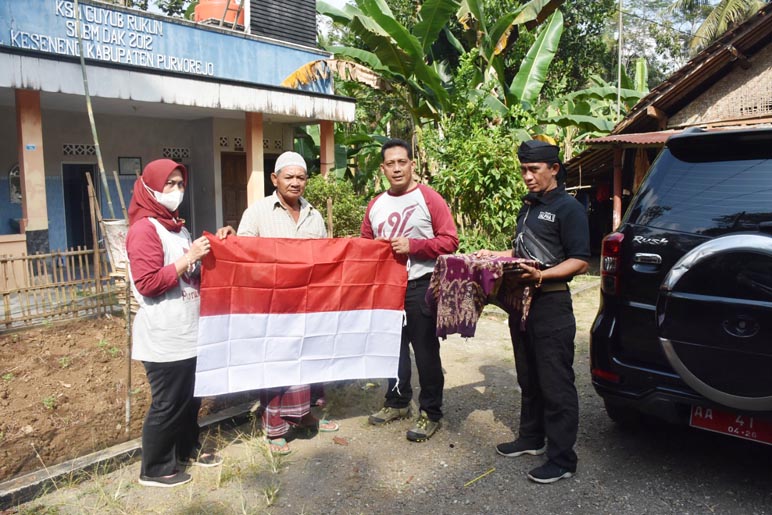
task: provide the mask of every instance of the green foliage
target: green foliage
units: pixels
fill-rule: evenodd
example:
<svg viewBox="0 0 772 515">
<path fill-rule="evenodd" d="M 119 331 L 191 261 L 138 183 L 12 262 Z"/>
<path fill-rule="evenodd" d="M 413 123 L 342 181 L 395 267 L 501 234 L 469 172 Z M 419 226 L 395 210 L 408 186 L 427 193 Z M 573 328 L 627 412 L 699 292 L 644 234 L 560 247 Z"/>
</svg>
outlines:
<svg viewBox="0 0 772 515">
<path fill-rule="evenodd" d="M 534 105 L 545 81 L 549 67 L 555 56 L 563 30 L 563 17 L 561 11 L 556 11 L 551 17 L 549 22 L 539 34 L 534 43 L 529 50 L 509 88 L 509 92 L 517 99 L 528 105 Z"/>
<path fill-rule="evenodd" d="M 338 179 L 330 175 L 326 178 L 320 175 L 310 177 L 304 196 L 313 206 L 321 212 L 326 220 L 327 216 L 327 199 L 332 198 L 333 233 L 334 237 L 356 236 L 360 235 L 360 228 L 364 215 L 366 207 L 363 203 L 363 198 L 356 194 L 351 183 L 347 181 Z"/>
<path fill-rule="evenodd" d="M 646 91 L 624 88 L 619 90 L 599 77 L 593 75 L 590 87 L 558 97 L 546 106 L 540 106 L 538 117 L 542 127 L 541 132 L 552 137 L 563 147 L 564 161 L 569 159 L 584 149 L 582 141 L 588 138 L 603 136 L 611 132 L 616 121 L 617 96 L 620 95 L 620 116 L 625 116 L 628 111 L 645 95 Z M 640 66 L 641 71 L 636 80 L 642 83 L 640 76 L 645 73 L 646 66 Z"/>
<path fill-rule="evenodd" d="M 604 64 L 611 52 L 603 33 L 607 29 L 606 21 L 615 10 L 616 0 L 573 0 L 562 10 L 564 17 L 564 30 L 557 53 L 549 69 L 543 95 L 547 99 L 588 86 L 589 77 L 594 74 L 601 74 L 605 69 Z"/>
<path fill-rule="evenodd" d="M 49 410 L 54 410 L 57 406 L 57 401 L 55 396 L 51 395 L 52 396 L 47 396 L 43 398 L 42 402 L 45 408 Z"/>
<path fill-rule="evenodd" d="M 71 363 L 71 359 L 67 356 L 63 356 L 58 359 L 58 362 L 61 368 L 67 368 L 69 367 Z"/>
<path fill-rule="evenodd" d="M 434 154 L 442 164 L 433 178 L 432 184 L 448 201 L 457 217 L 464 247 L 462 252 L 482 248 L 505 248 L 514 233 L 516 214 L 521 204 L 520 198 L 525 192 L 519 172 L 519 164 L 516 158 L 516 152 L 519 142 L 514 133 L 504 125 L 489 124 L 487 120 L 478 120 L 468 125 L 457 120 L 446 119 L 442 124 L 449 136 L 444 141 L 432 140 L 427 134 L 427 145 L 430 154 Z"/>
<path fill-rule="evenodd" d="M 689 44 L 690 49 L 695 52 L 707 46 L 728 30 L 738 25 L 765 5 L 768 1 L 760 0 L 721 0 L 717 2 L 705 0 L 676 0 L 671 7 L 671 12 L 678 12 L 687 15 L 697 12 L 704 14 L 704 21 L 697 27 Z"/>
<path fill-rule="evenodd" d="M 531 106 L 544 84 L 546 74 L 557 50 L 563 27 L 563 16 L 556 8 L 556 3 L 545 0 L 531 0 L 527 2 L 507 2 L 509 8 L 502 10 L 495 8 L 489 10 L 486 2 L 479 0 L 464 0 L 456 16 L 463 27 L 462 39 L 467 42 L 468 49 L 464 54 L 475 53 L 477 70 L 474 80 L 465 85 L 469 94 L 476 95 L 479 90 L 488 91 L 497 101 L 488 101 L 489 105 L 511 106 L 523 102 Z M 524 29 L 537 27 L 545 18 L 550 20 L 548 26 L 541 30 L 521 62 L 510 62 L 507 58 L 510 49 L 516 47 L 522 34 L 530 34 Z M 509 69 L 517 69 L 516 75 L 510 80 Z M 495 13 L 494 17 L 489 15 L 489 11 Z"/>
<path fill-rule="evenodd" d="M 192 19 L 193 11 L 199 0 L 154 0 L 155 6 L 167 16 L 182 17 L 188 19 Z M 150 7 L 150 0 L 107 0 L 108 2 L 139 10 L 148 11 Z M 235 6 L 235 0 L 231 3 Z"/>
<path fill-rule="evenodd" d="M 115 358 L 119 356 L 121 352 L 120 349 L 115 346 L 110 345 L 109 341 L 103 338 L 101 338 L 97 345 L 101 350 L 110 355 L 110 357 Z"/>
<path fill-rule="evenodd" d="M 143 10 L 147 10 L 149 6 L 149 0 L 125 0 L 125 6 L 127 7 L 139 9 Z M 123 3 L 119 0 L 114 0 L 113 3 Z"/>
<path fill-rule="evenodd" d="M 340 10 L 321 0 L 317 4 L 317 11 L 346 26 L 356 37 L 357 47 L 341 46 L 327 47 L 338 57 L 363 64 L 386 80 L 402 98 L 402 103 L 411 116 L 413 126 L 417 127 L 422 119 L 436 118 L 437 113 L 446 109 L 449 96 L 447 89 L 437 68 L 431 64 L 427 51 L 436 39 L 450 15 L 458 5 L 458 0 L 426 0 L 422 3 L 418 21 L 411 29 L 400 23 L 384 0 L 356 0 L 356 5 L 349 4 Z"/>
<path fill-rule="evenodd" d="M 525 190 L 519 171 L 516 149 L 527 134 L 520 128 L 532 126 L 534 121 L 527 112 L 516 106 L 511 108 L 506 118 L 498 118 L 485 104 L 485 99 L 480 97 L 472 101 L 467 100 L 459 93 L 455 98 L 455 108 L 439 120 L 439 130 L 426 130 L 424 136 L 427 154 L 435 167 L 431 184 L 448 202 L 456 218 L 460 235 L 460 251 L 468 252 L 482 248 L 497 249 L 509 247 L 514 233 L 516 218 Z M 474 56 L 468 56 L 462 60 L 459 81 L 471 80 Z"/>
<path fill-rule="evenodd" d="M 12 372 L 8 372 L 6 373 L 5 373 L 1 376 L 3 380 L 8 382 L 12 381 L 15 377 L 13 373 Z"/>
</svg>

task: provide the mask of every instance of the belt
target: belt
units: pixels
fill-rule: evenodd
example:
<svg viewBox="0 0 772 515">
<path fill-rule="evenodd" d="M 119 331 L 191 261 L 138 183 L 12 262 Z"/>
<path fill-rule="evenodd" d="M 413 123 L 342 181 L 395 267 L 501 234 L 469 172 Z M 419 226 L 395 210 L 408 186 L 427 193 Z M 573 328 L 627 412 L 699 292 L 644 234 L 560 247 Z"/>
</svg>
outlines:
<svg viewBox="0 0 772 515">
<path fill-rule="evenodd" d="M 407 281 L 408 288 L 414 288 L 426 283 L 430 282 L 431 276 L 431 272 L 420 277 Z"/>
<path fill-rule="evenodd" d="M 550 282 L 542 284 L 540 288 L 539 288 L 541 292 L 546 293 L 564 291 L 569 291 L 568 283 L 564 282 Z"/>
</svg>

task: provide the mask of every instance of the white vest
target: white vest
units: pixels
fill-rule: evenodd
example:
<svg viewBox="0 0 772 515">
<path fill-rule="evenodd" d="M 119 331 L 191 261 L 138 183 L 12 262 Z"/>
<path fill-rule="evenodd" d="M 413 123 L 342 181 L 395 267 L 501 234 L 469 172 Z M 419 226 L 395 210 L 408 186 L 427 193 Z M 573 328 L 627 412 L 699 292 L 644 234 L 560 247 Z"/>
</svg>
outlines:
<svg viewBox="0 0 772 515">
<path fill-rule="evenodd" d="M 200 275 L 197 270 L 192 277 L 187 272 L 179 278 L 177 286 L 156 297 L 147 297 L 140 294 L 136 288 L 132 278 L 132 291 L 140 306 L 133 324 L 133 339 L 132 358 L 136 360 L 155 362 L 170 362 L 196 357 L 200 297 L 199 293 Z M 154 225 L 163 246 L 164 256 L 164 266 L 171 264 L 184 255 L 191 245 L 190 233 L 184 227 L 177 233 L 169 231 L 153 218 L 148 218 Z"/>
</svg>

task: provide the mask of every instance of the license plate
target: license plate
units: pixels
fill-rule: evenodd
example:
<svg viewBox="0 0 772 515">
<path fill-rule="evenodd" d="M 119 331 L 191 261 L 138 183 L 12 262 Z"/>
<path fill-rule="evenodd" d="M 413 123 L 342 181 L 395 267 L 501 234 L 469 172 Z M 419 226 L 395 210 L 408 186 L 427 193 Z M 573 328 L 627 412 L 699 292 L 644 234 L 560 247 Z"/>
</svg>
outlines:
<svg viewBox="0 0 772 515">
<path fill-rule="evenodd" d="M 772 445 L 772 422 L 747 415 L 741 415 L 701 406 L 691 406 L 690 426 L 709 431 L 725 434 L 752 441 Z"/>
</svg>

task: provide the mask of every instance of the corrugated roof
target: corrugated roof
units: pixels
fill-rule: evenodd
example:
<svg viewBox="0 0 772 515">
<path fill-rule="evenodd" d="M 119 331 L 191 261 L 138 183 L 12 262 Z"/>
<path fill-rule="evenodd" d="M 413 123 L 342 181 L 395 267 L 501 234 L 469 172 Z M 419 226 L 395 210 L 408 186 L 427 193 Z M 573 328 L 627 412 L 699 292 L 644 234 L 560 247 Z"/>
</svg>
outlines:
<svg viewBox="0 0 772 515">
<path fill-rule="evenodd" d="M 666 131 L 649 132 L 641 133 L 617 134 L 595 138 L 589 138 L 584 140 L 585 143 L 595 146 L 609 146 L 613 147 L 624 146 L 633 146 L 637 147 L 652 146 L 656 147 L 664 145 L 664 144 L 670 136 L 681 133 L 681 130 L 668 130 Z"/>
<path fill-rule="evenodd" d="M 564 164 L 568 170 L 566 182 L 566 186 L 580 186 L 591 184 L 597 179 L 609 180 L 613 169 L 613 148 L 605 148 L 591 147 Z"/>
</svg>

